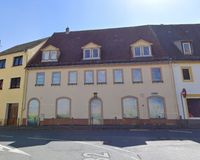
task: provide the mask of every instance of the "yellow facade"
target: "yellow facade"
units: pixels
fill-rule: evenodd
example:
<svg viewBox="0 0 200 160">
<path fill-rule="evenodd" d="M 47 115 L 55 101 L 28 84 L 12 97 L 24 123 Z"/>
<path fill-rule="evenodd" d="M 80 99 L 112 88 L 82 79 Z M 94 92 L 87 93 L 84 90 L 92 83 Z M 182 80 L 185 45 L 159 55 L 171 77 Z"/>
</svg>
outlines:
<svg viewBox="0 0 200 160">
<path fill-rule="evenodd" d="M 28 62 L 32 57 L 44 43 L 44 41 L 32 48 L 28 49 L 24 51 L 14 53 L 4 54 L 0 55 L 0 60 L 2 59 L 6 59 L 6 61 L 5 68 L 1 69 L 0 70 L 0 79 L 3 79 L 3 87 L 1 91 L 0 89 L 0 125 L 6 125 L 7 123 L 8 109 L 8 104 L 18 103 L 18 114 L 17 123 L 18 125 L 21 124 L 22 109 L 24 98 L 24 92 L 26 84 L 25 73 L 25 67 Z M 21 78 L 20 83 L 20 88 L 12 89 L 10 89 L 10 84 L 11 78 L 16 78 L 14 77 L 19 77 Z M 23 58 L 22 65 L 18 66 L 13 66 L 13 58 L 18 56 L 23 56 Z"/>
</svg>

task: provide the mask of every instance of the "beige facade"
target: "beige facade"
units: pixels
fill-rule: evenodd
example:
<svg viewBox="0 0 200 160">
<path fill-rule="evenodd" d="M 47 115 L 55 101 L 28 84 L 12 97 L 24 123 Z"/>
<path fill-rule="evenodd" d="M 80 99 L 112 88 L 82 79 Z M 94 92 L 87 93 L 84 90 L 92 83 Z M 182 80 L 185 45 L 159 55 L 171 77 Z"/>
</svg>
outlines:
<svg viewBox="0 0 200 160">
<path fill-rule="evenodd" d="M 61 97 L 65 97 L 71 99 L 71 119 L 78 120 L 78 119 L 85 120 L 85 123 L 89 124 L 90 112 L 90 100 L 95 97 L 94 93 L 97 93 L 97 97 L 101 100 L 102 104 L 103 123 L 105 124 L 106 120 L 123 120 L 122 98 L 127 97 L 136 97 L 138 101 L 138 120 L 146 120 L 150 119 L 148 100 L 149 97 L 154 96 L 163 97 L 165 105 L 165 120 L 175 120 L 179 118 L 173 77 L 171 65 L 166 62 L 161 64 L 154 62 L 156 63 L 124 64 L 112 64 L 72 66 L 68 67 L 40 68 L 28 69 L 28 78 L 25 109 L 23 115 L 24 123 L 26 123 L 30 99 L 37 99 L 40 105 L 39 114 L 41 125 L 45 120 L 56 121 L 56 100 Z M 158 67 L 162 70 L 161 71 L 163 82 L 156 83 L 152 83 L 151 68 Z M 141 68 L 142 73 L 143 83 L 132 83 L 132 77 L 131 70 L 135 68 Z M 123 78 L 124 82 L 121 84 L 114 84 L 113 71 L 116 69 L 123 69 Z M 77 85 L 68 85 L 68 72 L 77 70 L 78 76 Z M 94 84 L 86 85 L 84 83 L 84 75 L 85 71 L 93 71 L 94 75 Z M 106 70 L 106 84 L 97 84 L 97 70 Z M 61 84 L 57 86 L 52 86 L 52 72 L 61 72 Z M 44 86 L 36 86 L 36 75 L 40 72 L 45 72 L 45 81 Z"/>
</svg>

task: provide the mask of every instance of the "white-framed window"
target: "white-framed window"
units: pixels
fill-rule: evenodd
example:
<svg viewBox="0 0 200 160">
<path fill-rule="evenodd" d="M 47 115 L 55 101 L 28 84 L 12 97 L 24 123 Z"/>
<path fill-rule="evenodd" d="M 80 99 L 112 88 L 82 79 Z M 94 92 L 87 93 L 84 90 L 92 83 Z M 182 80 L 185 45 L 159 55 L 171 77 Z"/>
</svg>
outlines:
<svg viewBox="0 0 200 160">
<path fill-rule="evenodd" d="M 68 84 L 71 85 L 76 85 L 77 83 L 77 71 L 69 71 L 68 74 Z"/>
<path fill-rule="evenodd" d="M 53 72 L 52 75 L 52 85 L 60 85 L 61 79 L 61 72 Z"/>
<path fill-rule="evenodd" d="M 139 68 L 135 68 L 133 69 L 132 70 L 132 82 L 135 83 L 142 83 L 143 79 L 142 81 L 142 70 Z"/>
<path fill-rule="evenodd" d="M 83 59 L 85 60 L 89 60 L 100 59 L 100 49 L 98 48 L 92 48 L 90 49 L 84 49 L 83 52 Z"/>
<path fill-rule="evenodd" d="M 44 85 L 45 77 L 45 73 L 44 72 L 40 72 L 36 74 L 36 86 L 43 86 Z"/>
<path fill-rule="evenodd" d="M 106 84 L 106 71 L 104 70 L 98 70 L 97 73 L 97 84 Z"/>
<path fill-rule="evenodd" d="M 165 105 L 164 98 L 162 97 L 156 96 L 152 96 L 154 97 L 150 97 L 148 98 L 148 102 L 149 110 L 150 118 L 165 118 Z"/>
<path fill-rule="evenodd" d="M 114 71 L 114 83 L 123 83 L 123 70 L 121 69 L 114 69 L 113 73 Z"/>
<path fill-rule="evenodd" d="M 151 50 L 151 46 L 139 46 L 135 47 L 132 47 L 133 56 L 136 57 L 145 57 L 152 56 Z"/>
<path fill-rule="evenodd" d="M 126 97 L 122 99 L 123 114 L 123 118 L 137 118 L 138 116 L 138 105 L 137 98 L 133 97 Z"/>
<path fill-rule="evenodd" d="M 50 61 L 57 61 L 58 59 L 58 51 L 51 50 L 49 51 L 43 51 L 42 56 L 42 60 L 43 62 Z"/>
<path fill-rule="evenodd" d="M 183 42 L 182 45 L 184 54 L 187 55 L 191 55 L 192 53 L 191 47 L 191 43 L 189 42 Z"/>
<path fill-rule="evenodd" d="M 94 82 L 94 72 L 92 71 L 85 71 L 85 77 L 84 75 L 85 79 L 85 84 L 93 84 Z"/>
<path fill-rule="evenodd" d="M 57 106 L 56 112 L 57 110 L 57 118 L 70 118 L 71 116 L 71 102 L 69 98 L 60 98 L 57 100 L 57 104 L 56 108 Z"/>
<path fill-rule="evenodd" d="M 153 68 L 151 68 L 152 82 L 163 82 L 161 71 L 161 68 L 157 67 Z"/>
</svg>

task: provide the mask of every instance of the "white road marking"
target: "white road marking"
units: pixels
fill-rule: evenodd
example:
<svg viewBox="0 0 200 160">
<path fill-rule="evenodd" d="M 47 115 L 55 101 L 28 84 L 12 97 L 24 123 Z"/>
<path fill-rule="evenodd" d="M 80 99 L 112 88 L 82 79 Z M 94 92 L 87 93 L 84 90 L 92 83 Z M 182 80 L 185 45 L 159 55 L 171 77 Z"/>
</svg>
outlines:
<svg viewBox="0 0 200 160">
<path fill-rule="evenodd" d="M 194 133 L 192 131 L 188 131 L 180 130 L 169 130 L 169 132 L 181 133 L 185 133 L 189 134 Z"/>
<path fill-rule="evenodd" d="M 0 135 L 0 137 L 7 138 L 13 138 L 13 136 L 5 135 Z"/>
<path fill-rule="evenodd" d="M 108 150 L 116 152 L 120 151 L 133 154 L 135 152 L 133 152 L 126 150 L 116 147 L 112 147 L 111 149 L 111 147 L 107 147 L 101 146 L 91 143 L 79 141 L 75 141 L 75 143 L 83 144 L 88 145 L 99 148 L 106 150 Z M 137 154 L 138 158 L 136 158 L 132 156 L 126 155 L 128 154 L 124 154 L 122 155 L 132 159 L 137 160 L 139 160 L 139 156 Z"/>
<path fill-rule="evenodd" d="M 109 153 L 105 152 L 101 153 L 84 153 L 83 155 L 84 159 L 82 160 L 110 160 L 110 156 Z"/>
<path fill-rule="evenodd" d="M 2 152 L 7 151 L 8 152 L 20 154 L 25 155 L 30 157 L 30 154 L 26 153 L 25 152 L 20 150 L 16 148 L 11 148 L 7 146 L 4 146 L 0 144 L 0 151 Z"/>
<path fill-rule="evenodd" d="M 108 150 L 116 152 L 120 151 L 133 154 L 135 153 L 127 150 L 126 150 L 116 147 L 111 147 L 113 148 L 109 147 L 106 147 L 95 144 L 91 142 L 75 141 L 66 141 L 69 142 L 75 143 L 88 145 L 99 148 L 106 150 Z M 53 139 L 49 138 L 35 137 L 27 137 L 28 139 L 39 140 L 55 141 L 63 141 L 63 139 Z M 138 159 L 140 157 L 137 155 L 138 158 L 136 158 L 123 153 L 123 156 L 125 156 L 132 159 L 136 160 L 140 160 Z"/>
</svg>

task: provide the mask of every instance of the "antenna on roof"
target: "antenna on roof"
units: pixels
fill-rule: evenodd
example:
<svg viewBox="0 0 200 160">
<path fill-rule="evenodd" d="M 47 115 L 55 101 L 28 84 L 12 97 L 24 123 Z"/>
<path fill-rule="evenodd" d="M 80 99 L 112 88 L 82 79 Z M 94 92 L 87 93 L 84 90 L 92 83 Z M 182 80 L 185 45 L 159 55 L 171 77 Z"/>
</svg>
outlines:
<svg viewBox="0 0 200 160">
<path fill-rule="evenodd" d="M 69 27 L 67 27 L 65 32 L 67 33 L 65 34 L 69 34 L 70 30 Z"/>
</svg>

